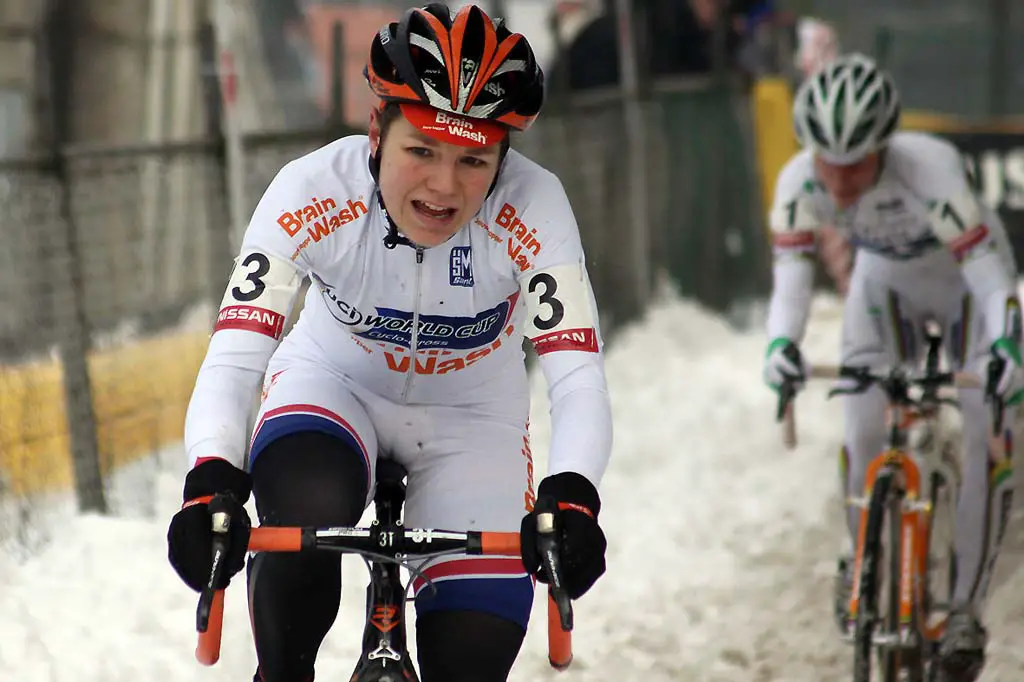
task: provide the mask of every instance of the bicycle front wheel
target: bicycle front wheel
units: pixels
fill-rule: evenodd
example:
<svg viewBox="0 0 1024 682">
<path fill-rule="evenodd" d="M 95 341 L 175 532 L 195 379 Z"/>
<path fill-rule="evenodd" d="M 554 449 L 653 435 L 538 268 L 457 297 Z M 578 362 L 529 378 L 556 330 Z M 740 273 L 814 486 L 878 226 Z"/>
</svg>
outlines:
<svg viewBox="0 0 1024 682">
<path fill-rule="evenodd" d="M 873 484 L 861 550 L 860 573 L 858 577 L 857 606 L 854 629 L 854 659 L 853 674 L 854 682 L 871 682 L 875 630 L 880 621 L 879 599 L 883 524 L 886 514 L 886 502 L 889 498 L 893 480 L 893 471 L 884 468 L 878 474 Z"/>
<path fill-rule="evenodd" d="M 903 555 L 902 532 L 902 511 L 903 495 L 891 487 L 884 502 L 885 514 L 885 525 L 888 543 L 887 568 L 885 579 L 885 611 L 883 632 L 887 635 L 879 649 L 879 663 L 883 682 L 898 682 L 901 665 L 901 648 L 903 644 L 900 636 L 901 628 L 901 580 Z"/>
</svg>

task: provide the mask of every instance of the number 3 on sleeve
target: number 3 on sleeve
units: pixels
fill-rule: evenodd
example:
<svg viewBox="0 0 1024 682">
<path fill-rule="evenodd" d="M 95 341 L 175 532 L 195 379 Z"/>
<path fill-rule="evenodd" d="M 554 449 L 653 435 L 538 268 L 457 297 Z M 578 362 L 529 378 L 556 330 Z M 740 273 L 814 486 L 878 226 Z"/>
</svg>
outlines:
<svg viewBox="0 0 1024 682">
<path fill-rule="evenodd" d="M 279 340 L 283 333 L 285 321 L 301 282 L 300 274 L 291 264 L 275 256 L 258 251 L 252 251 L 240 259 L 231 275 L 227 290 L 222 301 L 214 332 L 227 329 L 248 331 Z"/>
<path fill-rule="evenodd" d="M 528 273 L 522 281 L 521 286 L 527 308 L 526 334 L 533 344 L 538 355 L 561 350 L 572 350 L 598 353 L 597 331 L 594 318 L 593 297 L 583 268 L 579 263 L 555 266 Z"/>
</svg>

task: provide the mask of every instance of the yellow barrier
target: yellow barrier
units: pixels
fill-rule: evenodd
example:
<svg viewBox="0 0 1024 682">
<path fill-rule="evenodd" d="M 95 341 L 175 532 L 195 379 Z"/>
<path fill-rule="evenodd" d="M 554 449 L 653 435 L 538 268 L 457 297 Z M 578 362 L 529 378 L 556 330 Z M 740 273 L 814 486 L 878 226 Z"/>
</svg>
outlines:
<svg viewBox="0 0 1024 682">
<path fill-rule="evenodd" d="M 762 77 L 754 84 L 752 95 L 753 118 L 755 131 L 757 160 L 766 215 L 772 204 L 776 178 L 785 164 L 799 149 L 792 126 L 792 106 L 793 94 L 788 81 L 778 77 Z M 938 133 L 961 132 L 1024 132 L 1024 116 L 983 121 L 973 121 L 951 116 L 928 112 L 906 111 L 901 114 L 901 129 Z"/>
<path fill-rule="evenodd" d="M 776 77 L 763 77 L 754 84 L 752 95 L 753 115 L 757 161 L 762 189 L 763 207 L 766 215 L 769 210 L 773 200 L 775 182 L 778 174 L 789 159 L 800 150 L 792 126 L 792 94 L 788 82 L 784 79 Z"/>
<path fill-rule="evenodd" d="M 980 121 L 929 112 L 915 111 L 906 111 L 901 114 L 901 129 L 916 130 L 935 133 L 1010 133 L 1024 132 L 1024 117 L 1014 117 L 1000 118 Z"/>
<path fill-rule="evenodd" d="M 189 333 L 149 339 L 118 349 L 92 352 L 88 359 L 93 395 L 101 470 L 106 473 L 167 445 L 181 440 L 185 409 L 209 341 L 209 333 Z M 0 368 L 0 480 L 16 495 L 71 489 L 73 477 L 60 363 L 54 360 Z"/>
</svg>

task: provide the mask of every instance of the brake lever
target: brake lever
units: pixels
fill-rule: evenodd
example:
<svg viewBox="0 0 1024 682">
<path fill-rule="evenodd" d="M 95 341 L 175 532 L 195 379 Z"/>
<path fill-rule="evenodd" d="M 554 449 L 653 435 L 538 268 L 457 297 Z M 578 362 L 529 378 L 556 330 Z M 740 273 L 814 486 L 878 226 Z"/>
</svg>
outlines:
<svg viewBox="0 0 1024 682">
<path fill-rule="evenodd" d="M 843 388 L 832 388 L 827 392 L 826 396 L 827 400 L 840 395 L 846 395 L 855 394 L 861 391 L 855 388 L 851 389 Z"/>
<path fill-rule="evenodd" d="M 829 390 L 827 394 L 827 398 L 831 398 L 840 395 L 850 395 L 862 393 L 868 388 L 870 384 L 866 383 L 864 384 L 848 388 L 840 387 L 836 387 Z"/>
<path fill-rule="evenodd" d="M 219 495 L 215 495 L 208 504 L 211 514 L 212 546 L 212 558 L 210 575 L 200 594 L 196 615 L 197 632 L 205 633 L 208 628 L 215 592 L 215 585 L 219 583 L 224 570 L 224 560 L 227 554 L 230 523 L 231 519 Z"/>
<path fill-rule="evenodd" d="M 986 386 L 986 396 L 992 403 L 993 434 L 998 436 L 1002 431 L 1005 405 L 1003 399 L 996 390 L 1006 361 L 1002 359 L 999 365 L 994 362 L 989 364 Z"/>
<path fill-rule="evenodd" d="M 827 398 L 831 398 L 839 395 L 849 395 L 862 393 L 870 387 L 875 379 L 867 368 L 863 367 L 847 366 L 844 365 L 839 368 L 837 379 L 842 380 L 852 380 L 854 384 L 848 387 L 839 386 L 831 388 L 827 394 Z"/>
<path fill-rule="evenodd" d="M 543 569 L 548 579 L 549 590 L 558 610 L 561 628 L 567 632 L 573 630 L 573 611 L 571 601 L 562 582 L 561 562 L 558 551 L 556 520 L 557 503 L 551 497 L 545 496 L 537 499 L 535 506 L 537 529 L 538 548 Z"/>
<path fill-rule="evenodd" d="M 993 428 L 993 434 L 998 436 L 1002 433 L 1003 427 L 1005 405 L 1003 398 L 997 395 L 992 396 Z"/>
<path fill-rule="evenodd" d="M 785 379 L 780 386 L 778 392 L 778 399 L 776 417 L 776 422 L 782 422 L 785 416 L 787 410 L 796 393 L 796 391 L 791 381 Z"/>
</svg>

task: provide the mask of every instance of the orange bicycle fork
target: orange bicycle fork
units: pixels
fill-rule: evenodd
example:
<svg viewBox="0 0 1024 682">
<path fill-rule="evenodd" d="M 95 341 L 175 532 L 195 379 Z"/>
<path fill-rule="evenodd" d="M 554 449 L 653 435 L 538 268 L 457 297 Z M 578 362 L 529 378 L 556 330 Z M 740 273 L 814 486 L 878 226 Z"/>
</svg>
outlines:
<svg viewBox="0 0 1024 682">
<path fill-rule="evenodd" d="M 931 503 L 922 498 L 921 471 L 914 459 L 905 450 L 893 448 L 880 453 L 869 463 L 866 473 L 865 496 L 849 503 L 860 508 L 858 531 L 855 551 L 853 584 L 848 606 L 849 610 L 848 632 L 852 630 L 859 612 L 861 583 L 871 493 L 880 471 L 887 467 L 894 469 L 893 486 L 890 493 L 899 495 L 902 501 L 899 541 L 900 561 L 900 574 L 889 578 L 899 580 L 899 631 L 888 635 L 898 635 L 900 642 L 911 642 L 916 624 L 921 635 L 929 641 L 939 634 L 928 630 L 927 615 L 924 611 L 930 529 Z"/>
</svg>

